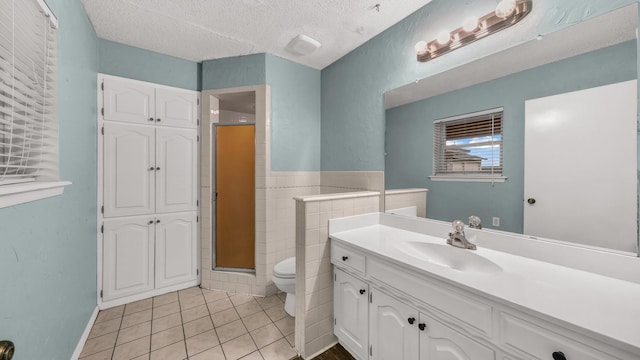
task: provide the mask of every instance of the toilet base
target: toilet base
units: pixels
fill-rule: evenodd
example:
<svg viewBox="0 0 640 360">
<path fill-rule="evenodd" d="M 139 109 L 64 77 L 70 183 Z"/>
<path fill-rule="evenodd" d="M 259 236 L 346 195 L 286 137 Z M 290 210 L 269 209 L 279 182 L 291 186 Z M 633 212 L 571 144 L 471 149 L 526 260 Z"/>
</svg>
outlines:
<svg viewBox="0 0 640 360">
<path fill-rule="evenodd" d="M 287 313 L 288 314 L 293 317 L 295 317 L 295 293 L 287 293 L 286 296 L 285 304 L 284 308 Z"/>
</svg>

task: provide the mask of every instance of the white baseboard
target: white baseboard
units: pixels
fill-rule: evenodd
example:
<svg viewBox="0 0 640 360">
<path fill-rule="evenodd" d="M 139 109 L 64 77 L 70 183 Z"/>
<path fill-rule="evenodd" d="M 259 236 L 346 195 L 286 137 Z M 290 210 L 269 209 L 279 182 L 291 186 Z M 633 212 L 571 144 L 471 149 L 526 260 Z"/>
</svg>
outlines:
<svg viewBox="0 0 640 360">
<path fill-rule="evenodd" d="M 99 308 L 96 306 L 78 343 L 74 352 L 71 357 L 71 360 L 77 360 L 80 356 L 92 328 L 99 312 Z"/>
</svg>

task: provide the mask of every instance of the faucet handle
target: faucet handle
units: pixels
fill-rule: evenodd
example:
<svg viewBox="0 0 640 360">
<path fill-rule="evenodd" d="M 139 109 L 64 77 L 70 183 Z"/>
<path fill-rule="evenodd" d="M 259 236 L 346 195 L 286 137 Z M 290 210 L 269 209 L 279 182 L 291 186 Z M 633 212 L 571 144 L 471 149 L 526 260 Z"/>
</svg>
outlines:
<svg viewBox="0 0 640 360">
<path fill-rule="evenodd" d="M 464 223 L 460 220 L 454 220 L 452 224 L 453 230 L 454 228 L 455 233 L 463 233 L 464 229 Z"/>
<path fill-rule="evenodd" d="M 469 227 L 471 228 L 482 229 L 481 220 L 478 216 L 473 215 L 471 216 L 470 216 L 468 220 L 469 222 Z"/>
</svg>

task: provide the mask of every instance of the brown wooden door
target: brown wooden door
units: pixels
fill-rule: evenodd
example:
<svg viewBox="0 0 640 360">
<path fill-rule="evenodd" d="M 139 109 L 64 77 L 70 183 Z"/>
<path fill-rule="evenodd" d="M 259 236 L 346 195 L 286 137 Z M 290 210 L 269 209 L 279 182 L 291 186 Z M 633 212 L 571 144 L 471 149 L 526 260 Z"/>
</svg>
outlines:
<svg viewBox="0 0 640 360">
<path fill-rule="evenodd" d="M 255 269 L 255 133 L 255 125 L 236 125 L 232 126 L 216 126 L 216 167 L 215 172 L 217 197 L 216 202 L 216 267 L 251 269 Z"/>
</svg>

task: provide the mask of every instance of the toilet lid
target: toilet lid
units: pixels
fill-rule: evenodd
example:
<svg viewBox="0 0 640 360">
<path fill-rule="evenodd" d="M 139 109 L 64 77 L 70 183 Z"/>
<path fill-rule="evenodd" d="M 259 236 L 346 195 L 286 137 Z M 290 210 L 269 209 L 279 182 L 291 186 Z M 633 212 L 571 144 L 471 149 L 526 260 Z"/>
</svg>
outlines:
<svg viewBox="0 0 640 360">
<path fill-rule="evenodd" d="M 295 261 L 295 257 L 291 257 L 284 260 L 278 263 L 274 266 L 273 273 L 276 276 L 283 278 L 291 278 L 295 277 L 295 267 L 296 263 Z"/>
</svg>

